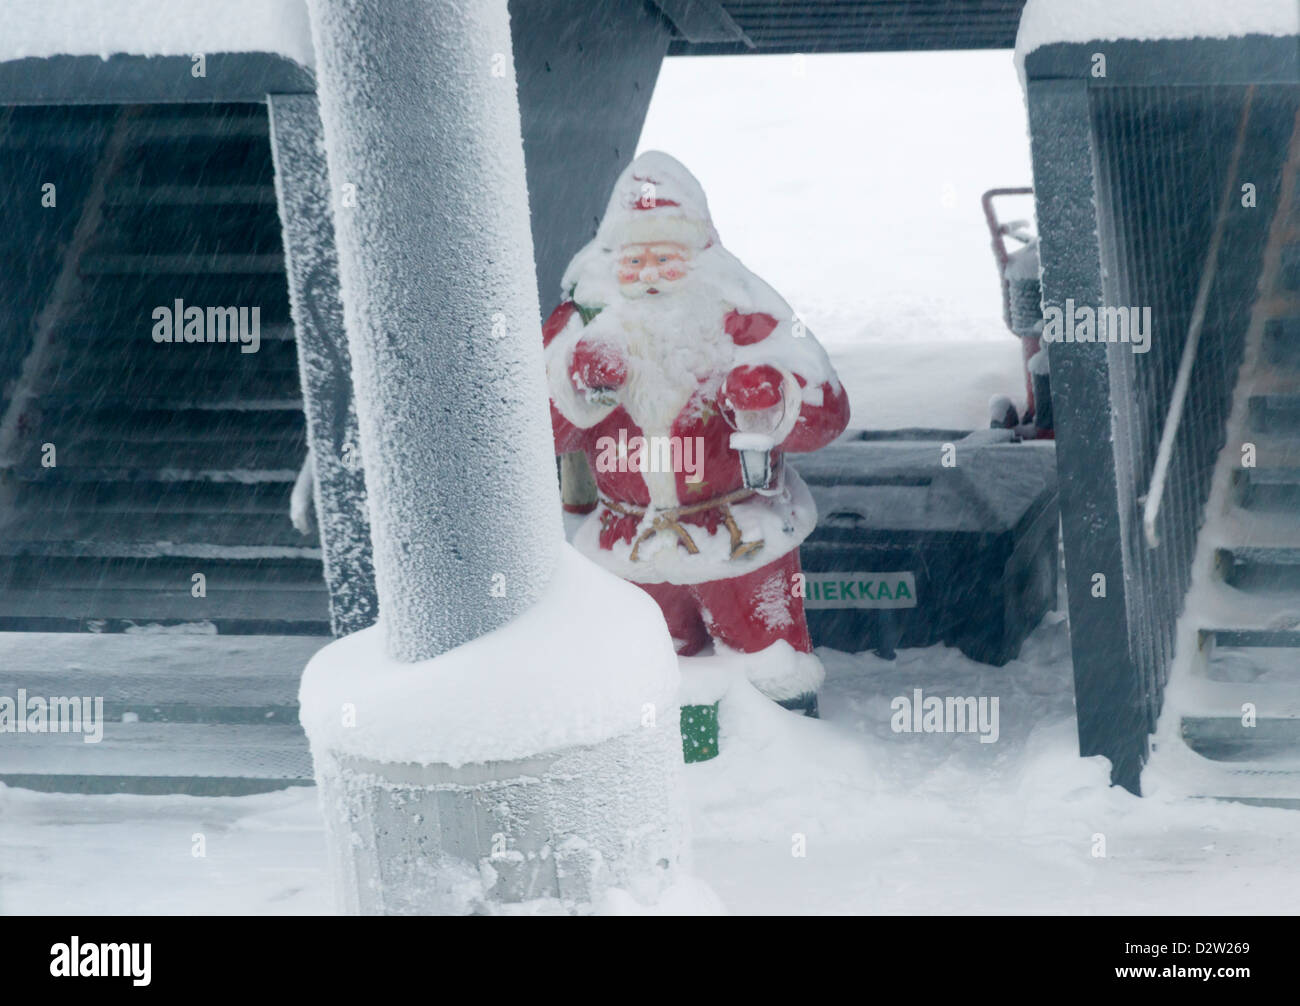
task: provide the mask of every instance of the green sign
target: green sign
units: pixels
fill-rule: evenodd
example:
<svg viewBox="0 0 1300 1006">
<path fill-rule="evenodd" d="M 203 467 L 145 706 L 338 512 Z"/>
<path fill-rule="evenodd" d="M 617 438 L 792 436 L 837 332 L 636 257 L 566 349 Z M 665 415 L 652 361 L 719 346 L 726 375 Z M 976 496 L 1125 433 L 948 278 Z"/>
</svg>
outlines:
<svg viewBox="0 0 1300 1006">
<path fill-rule="evenodd" d="M 915 578 L 913 572 L 878 572 L 818 573 L 805 571 L 805 590 L 804 605 L 806 609 L 910 608 L 917 606 Z"/>
</svg>

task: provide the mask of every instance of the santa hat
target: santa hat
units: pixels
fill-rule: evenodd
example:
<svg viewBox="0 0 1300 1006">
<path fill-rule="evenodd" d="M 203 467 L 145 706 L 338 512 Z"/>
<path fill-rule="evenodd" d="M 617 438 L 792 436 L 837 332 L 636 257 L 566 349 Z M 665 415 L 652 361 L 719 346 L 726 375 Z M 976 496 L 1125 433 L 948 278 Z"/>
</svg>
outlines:
<svg viewBox="0 0 1300 1006">
<path fill-rule="evenodd" d="M 605 251 L 612 251 L 623 245 L 662 242 L 677 242 L 697 251 L 718 242 L 702 187 L 686 168 L 673 157 L 659 151 L 649 151 L 639 156 L 619 175 L 595 240 Z"/>
</svg>

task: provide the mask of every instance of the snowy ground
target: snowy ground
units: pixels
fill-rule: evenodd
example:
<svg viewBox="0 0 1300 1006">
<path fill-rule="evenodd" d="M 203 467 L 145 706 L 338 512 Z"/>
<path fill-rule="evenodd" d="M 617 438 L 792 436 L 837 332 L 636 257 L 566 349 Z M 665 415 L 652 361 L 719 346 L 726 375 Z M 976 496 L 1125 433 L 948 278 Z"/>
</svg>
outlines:
<svg viewBox="0 0 1300 1006">
<path fill-rule="evenodd" d="M 1066 627 L 1061 616 L 1050 614 L 1017 660 L 1000 669 L 978 664 L 942 647 L 902 652 L 895 662 L 822 650 L 828 673 L 820 723 L 785 712 L 743 687 L 734 688 L 722 705 L 723 752 L 715 761 L 687 767 L 696 875 L 715 897 L 695 885 L 672 900 L 677 910 L 723 909 L 733 913 L 1294 913 L 1294 871 L 1300 843 L 1294 812 L 1225 804 L 1138 799 L 1108 786 L 1106 763 L 1077 757 Z M 318 913 L 331 911 L 321 824 L 313 788 L 243 798 L 79 797 L 0 789 L 0 911 L 7 913 Z M 998 743 L 981 744 L 975 735 L 893 733 L 890 701 L 919 687 L 927 694 L 998 697 L 1001 727 Z M 205 836 L 206 857 L 192 856 L 196 835 Z M 794 855 L 800 835 L 807 855 Z"/>
<path fill-rule="evenodd" d="M 722 702 L 722 756 L 687 769 L 696 875 L 716 898 L 696 887 L 680 892 L 674 908 L 747 912 L 1290 913 L 1300 835 L 1293 812 L 1224 804 L 1138 799 L 1108 786 L 1106 763 L 1077 757 L 1067 627 L 1054 613 L 1006 668 L 977 664 L 944 647 L 904 652 L 894 661 L 822 650 L 828 673 L 820 722 L 788 714 L 739 686 Z M 792 57 L 668 61 L 641 146 L 673 152 L 701 177 L 725 243 L 786 296 L 828 346 L 852 397 L 855 426 L 982 426 L 990 393 L 1022 395 L 1018 344 L 1001 326 L 997 281 L 978 200 L 984 188 L 1029 182 L 1023 109 L 1009 52 L 809 58 L 801 76 Z M 244 798 L 60 796 L 0 788 L 0 913 L 315 913 L 331 911 L 320 818 L 312 788 Z M 919 687 L 928 695 L 999 698 L 1000 740 L 983 745 L 975 735 L 893 733 L 890 701 Z M 205 839 L 206 857 L 193 856 L 197 834 Z"/>
</svg>

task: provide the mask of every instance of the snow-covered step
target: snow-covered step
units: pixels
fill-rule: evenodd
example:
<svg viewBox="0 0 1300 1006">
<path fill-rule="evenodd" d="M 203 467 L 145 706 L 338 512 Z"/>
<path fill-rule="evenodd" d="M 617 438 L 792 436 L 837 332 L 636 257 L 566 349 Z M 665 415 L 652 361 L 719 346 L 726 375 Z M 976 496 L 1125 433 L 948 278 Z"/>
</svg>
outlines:
<svg viewBox="0 0 1300 1006">
<path fill-rule="evenodd" d="M 152 318 L 144 328 L 115 328 L 91 322 L 68 323 L 59 327 L 58 341 L 61 345 L 55 348 L 56 353 L 63 352 L 55 359 L 71 359 L 86 349 L 85 343 L 92 342 L 96 354 L 110 354 L 117 349 L 125 350 L 133 346 L 149 351 L 164 352 L 164 348 L 152 339 Z M 294 342 L 296 335 L 292 323 L 282 320 L 269 322 L 264 316 L 260 326 L 260 340 L 264 344 L 280 341 Z M 178 348 L 186 345 L 191 353 L 208 351 L 221 352 L 220 344 L 182 344 Z"/>
<path fill-rule="evenodd" d="M 1249 404 L 1251 429 L 1263 433 L 1300 435 L 1300 395 L 1267 394 L 1251 396 Z"/>
<path fill-rule="evenodd" d="M 1144 774 L 1144 791 L 1149 783 L 1155 788 L 1196 797 L 1227 800 L 1292 809 L 1300 809 L 1300 765 L 1295 769 L 1271 762 L 1228 762 L 1216 761 L 1199 755 L 1180 739 L 1172 744 L 1161 744 L 1152 765 L 1151 780 Z"/>
<path fill-rule="evenodd" d="M 98 637 L 32 633 L 0 633 L 0 696 L 16 697 L 20 688 L 30 695 L 57 696 L 89 695 L 103 699 L 106 717 L 120 722 L 124 717 L 144 722 L 267 724 L 292 725 L 298 722 L 297 690 L 302 668 L 328 638 L 285 636 L 249 638 L 194 633 L 156 632 Z"/>
<path fill-rule="evenodd" d="M 313 777 L 309 745 L 299 725 L 265 725 L 120 722 L 107 724 L 102 741 L 86 744 L 81 734 L 0 734 L 0 783 L 59 792 L 105 793 L 110 792 L 178 793 L 241 795 L 296 784 L 310 784 Z"/>
<path fill-rule="evenodd" d="M 254 378 L 246 382 L 246 386 L 232 390 L 228 381 L 214 387 L 209 383 L 199 387 L 183 386 L 155 386 L 141 389 L 135 394 L 121 388 L 78 388 L 66 386 L 56 388 L 40 398 L 39 409 L 81 407 L 104 410 L 117 409 L 161 410 L 174 411 L 201 409 L 218 411 L 235 410 L 261 411 L 284 410 L 302 412 L 302 401 L 298 387 L 286 387 L 271 374 L 261 379 Z"/>
<path fill-rule="evenodd" d="M 1220 695 L 1243 694 L 1245 689 L 1300 688 L 1300 632 L 1293 630 L 1276 630 L 1272 632 L 1217 630 L 1208 638 L 1214 640 L 1203 644 L 1204 659 L 1198 670 L 1205 680 L 1196 682 L 1197 695 L 1202 687 L 1217 687 L 1217 683 L 1224 683 L 1225 688 Z"/>
<path fill-rule="evenodd" d="M 267 139 L 269 135 L 266 115 L 227 114 L 222 116 L 164 115 L 136 115 L 128 121 L 123 132 L 127 146 L 145 143 L 224 140 Z M 22 151 L 82 149 L 89 151 L 100 143 L 108 126 L 107 120 L 102 116 L 80 122 L 63 117 L 44 126 L 33 124 L 22 130 L 0 135 L 0 151 Z"/>
<path fill-rule="evenodd" d="M 227 114 L 217 117 L 165 117 L 159 116 L 137 117 L 131 123 L 128 135 L 131 142 L 179 141 L 200 139 L 211 140 L 223 140 L 235 138 L 269 138 L 269 128 L 267 118 L 263 115 Z"/>
<path fill-rule="evenodd" d="M 243 411 L 254 413 L 285 411 L 301 414 L 304 405 L 297 387 L 291 389 L 278 388 L 275 393 L 261 396 L 241 395 L 215 395 L 208 397 L 201 389 L 183 388 L 155 388 L 133 395 L 125 393 L 121 389 L 91 388 L 79 394 L 72 388 L 59 389 L 41 397 L 38 408 L 42 412 L 52 409 L 114 411 L 169 411 L 176 412 L 195 411 L 224 412 Z"/>
<path fill-rule="evenodd" d="M 268 397 L 287 389 L 297 389 L 298 369 L 280 364 L 263 364 L 256 360 L 257 354 L 242 354 L 237 346 L 228 344 L 221 347 L 232 358 L 227 365 L 195 361 L 187 368 L 182 360 L 159 359 L 134 367 L 124 362 L 115 362 L 111 365 L 87 363 L 75 368 L 66 365 L 55 372 L 56 388 L 68 388 L 82 386 L 111 389 L 134 387 L 164 389 L 169 387 L 179 390 L 191 386 L 197 400 Z M 194 387 L 194 371 L 206 371 L 202 386 Z M 60 404 L 68 404 L 68 397 L 59 396 Z"/>
<path fill-rule="evenodd" d="M 66 305 L 62 314 L 62 325 L 89 327 L 146 338 L 152 338 L 153 310 L 160 306 L 173 307 L 178 297 L 189 307 L 259 306 L 262 325 L 287 324 L 291 319 L 287 288 L 282 265 L 278 271 L 215 272 L 193 271 L 192 267 L 211 254 L 180 255 L 171 263 L 181 267 L 181 272 L 101 272 L 84 274 L 77 297 Z M 121 261 L 102 264 L 138 268 L 138 264 Z"/>
<path fill-rule="evenodd" d="M 1215 562 L 1225 583 L 1239 589 L 1271 592 L 1300 593 L 1300 548 L 1233 547 L 1217 549 Z"/>
<path fill-rule="evenodd" d="M 317 544 L 314 537 L 305 537 L 292 527 L 287 510 L 279 513 L 232 513 L 217 521 L 209 514 L 179 513 L 139 513 L 125 514 L 106 510 L 64 512 L 51 522 L 17 521 L 5 529 L 5 540 L 0 543 L 0 554 L 14 554 L 11 550 L 24 545 L 58 543 L 112 542 L 117 544 L 201 542 L 205 545 L 247 546 L 251 542 L 261 546 L 298 547 Z"/>
<path fill-rule="evenodd" d="M 0 557 L 0 587 L 32 594 L 33 588 L 58 587 L 77 589 L 157 591 L 168 596 L 181 584 L 189 594 L 192 574 L 198 570 L 206 575 L 210 592 L 222 588 L 263 595 L 263 601 L 272 600 L 276 594 L 289 590 L 314 592 L 324 596 L 319 557 L 296 554 L 284 555 L 284 550 L 253 545 L 236 548 L 203 546 L 174 548 L 170 553 L 147 556 L 136 555 L 128 545 L 121 550 L 127 554 L 97 556 L 46 556 L 37 561 L 30 557 Z M 269 617 L 274 610 L 262 612 Z"/>
<path fill-rule="evenodd" d="M 1281 249 L 1280 269 L 1279 282 L 1284 290 L 1293 292 L 1300 291 L 1300 244 L 1291 243 Z"/>
<path fill-rule="evenodd" d="M 120 254 L 277 253 L 281 248 L 278 217 L 258 203 L 226 205 L 220 211 L 203 213 L 166 205 L 119 205 L 106 208 L 103 214 L 104 227 L 114 230 L 113 251 Z"/>
<path fill-rule="evenodd" d="M 1290 717 L 1268 718 L 1260 715 L 1249 727 L 1243 721 L 1243 714 L 1234 716 L 1208 717 L 1183 715 L 1181 726 L 1183 740 L 1197 754 L 1217 762 L 1248 762 L 1300 773 L 1300 718 Z"/>
<path fill-rule="evenodd" d="M 164 440 L 151 442 L 117 441 L 110 439 L 81 439 L 58 444 L 56 467 L 42 470 L 53 473 L 72 468 L 120 469 L 139 471 L 158 471 L 170 469 L 248 471 L 296 469 L 302 464 L 305 448 L 298 439 L 268 438 L 263 441 L 200 442 Z M 27 459 L 28 464 L 39 463 L 39 445 L 34 445 L 36 456 Z"/>
<path fill-rule="evenodd" d="M 9 469 L 11 477 L 17 482 L 56 483 L 91 483 L 136 481 L 149 483 L 164 482 L 188 483 L 195 482 L 212 482 L 246 484 L 278 483 L 291 485 L 297 478 L 298 468 L 270 469 L 189 468 L 182 467 L 145 469 L 115 466 L 72 466 L 62 465 L 56 468 L 16 467 Z"/>
<path fill-rule="evenodd" d="M 0 782 L 45 790 L 85 792 L 183 792 L 235 795 L 309 782 L 312 774 L 307 742 L 297 724 L 297 687 L 303 666 L 328 639 L 323 636 L 247 636 L 171 631 L 136 632 L 131 634 L 0 633 L 0 694 L 16 698 L 20 688 L 30 697 L 90 697 L 104 700 L 103 740 L 90 745 L 74 733 L 49 736 L 0 734 Z"/>
<path fill-rule="evenodd" d="M 82 516 L 107 512 L 116 516 L 186 514 L 220 515 L 263 514 L 283 516 L 289 512 L 290 484 L 283 482 L 246 483 L 224 482 L 161 482 L 140 480 L 126 482 L 32 483 L 26 484 L 14 504 L 15 524 L 34 514 L 59 520 L 79 520 Z"/>
<path fill-rule="evenodd" d="M 235 184 L 199 186 L 188 184 L 159 184 L 148 186 L 128 184 L 110 187 L 106 195 L 106 203 L 110 206 L 210 207 L 243 206 L 247 205 L 275 207 L 277 203 L 274 186 L 270 184 Z"/>
<path fill-rule="evenodd" d="M 79 589 L 62 586 L 52 577 L 41 587 L 0 588 L 0 632 L 44 632 L 133 633 L 168 630 L 174 632 L 321 637 L 329 633 L 328 596 L 324 591 L 306 589 L 273 591 L 248 589 L 247 582 L 232 581 L 228 589 L 221 588 L 219 579 L 208 589 L 206 597 L 196 598 L 190 594 L 188 576 L 183 580 L 178 577 L 168 590 L 158 587 L 143 589 L 123 588 L 109 581 L 100 589 Z M 87 582 L 93 582 L 94 567 L 87 570 Z"/>
<path fill-rule="evenodd" d="M 137 541 L 116 539 L 107 541 L 16 540 L 10 537 L 0 544 L 0 558 L 20 557 L 121 559 L 152 558 L 223 559 L 250 563 L 286 559 L 310 561 L 321 558 L 321 549 L 315 545 L 238 544 L 229 546 L 200 539 L 176 541 Z"/>
<path fill-rule="evenodd" d="M 1260 720 L 1294 720 L 1300 726 L 1300 673 L 1295 673 L 1287 681 L 1285 677 L 1275 680 L 1251 681 L 1200 679 L 1183 690 L 1181 700 L 1184 719 L 1230 719 L 1239 725 L 1248 711 L 1242 706 L 1249 702 L 1253 714 Z"/>
<path fill-rule="evenodd" d="M 116 407 L 94 407 L 65 403 L 59 406 L 47 405 L 40 409 L 39 423 L 41 431 L 80 430 L 83 436 L 111 437 L 121 442 L 154 442 L 167 439 L 195 442 L 214 441 L 296 440 L 305 444 L 306 426 L 302 413 L 289 410 L 270 411 L 194 409 L 126 411 Z"/>
<path fill-rule="evenodd" d="M 134 332 L 104 333 L 93 338 L 92 346 L 74 344 L 68 339 L 62 339 L 50 366 L 60 372 L 111 372 L 128 367 L 139 376 L 141 370 L 167 370 L 192 373 L 196 368 L 216 367 L 297 371 L 296 347 L 291 327 L 279 324 L 267 326 L 258 325 L 258 350 L 246 353 L 230 342 L 178 343 L 159 343 L 154 341 L 150 331 L 144 328 Z"/>
<path fill-rule="evenodd" d="M 1272 319 L 1266 323 L 1264 331 L 1264 350 L 1266 361 L 1275 367 L 1300 368 L 1300 316 L 1292 316 Z"/>
<path fill-rule="evenodd" d="M 1207 535 L 1207 543 L 1224 548 L 1232 549 L 1244 543 L 1256 549 L 1284 549 L 1300 547 L 1300 514 L 1284 507 L 1264 508 L 1251 508 L 1238 505 L 1229 507 Z"/>
<path fill-rule="evenodd" d="M 284 263 L 282 254 L 244 254 L 209 253 L 205 254 L 105 254 L 89 256 L 81 266 L 85 275 L 178 275 L 266 274 L 284 275 Z"/>
<path fill-rule="evenodd" d="M 1212 642 L 1216 650 L 1227 648 L 1300 648 L 1300 629 L 1219 628 L 1207 628 L 1202 631 L 1202 637 Z"/>
<path fill-rule="evenodd" d="M 1272 768 L 1263 764 L 1242 764 L 1223 771 L 1214 773 L 1198 795 L 1203 797 L 1285 809 L 1300 810 L 1300 771 Z"/>
<path fill-rule="evenodd" d="M 49 675 L 49 681 L 79 675 L 92 675 L 106 698 L 151 682 L 148 692 L 178 703 L 209 696 L 220 705 L 239 705 L 244 699 L 253 704 L 271 700 L 259 696 L 273 696 L 275 702 L 295 703 L 302 667 L 328 639 L 268 636 L 256 638 L 202 634 L 162 633 L 94 638 L 56 634 L 0 633 L 0 683 Z M 275 684 L 249 683 L 274 680 Z"/>
<path fill-rule="evenodd" d="M 1279 512 L 1290 515 L 1300 515 L 1300 468 L 1258 468 L 1238 469 L 1234 474 L 1234 485 L 1237 505 L 1250 510 L 1268 512 Z"/>
</svg>

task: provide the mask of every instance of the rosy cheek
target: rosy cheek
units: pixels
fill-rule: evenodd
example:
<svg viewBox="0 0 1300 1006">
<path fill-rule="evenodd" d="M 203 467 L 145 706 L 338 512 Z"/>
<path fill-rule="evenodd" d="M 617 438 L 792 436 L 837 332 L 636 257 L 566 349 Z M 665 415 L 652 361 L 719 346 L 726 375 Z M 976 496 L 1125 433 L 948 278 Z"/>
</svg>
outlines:
<svg viewBox="0 0 1300 1006">
<path fill-rule="evenodd" d="M 668 265 L 661 268 L 661 277 L 670 281 L 674 281 L 679 279 L 685 274 L 685 270 L 680 267 Z"/>
<path fill-rule="evenodd" d="M 618 281 L 624 284 L 636 282 L 639 277 L 639 272 L 635 270 L 620 270 L 618 274 Z"/>
</svg>

